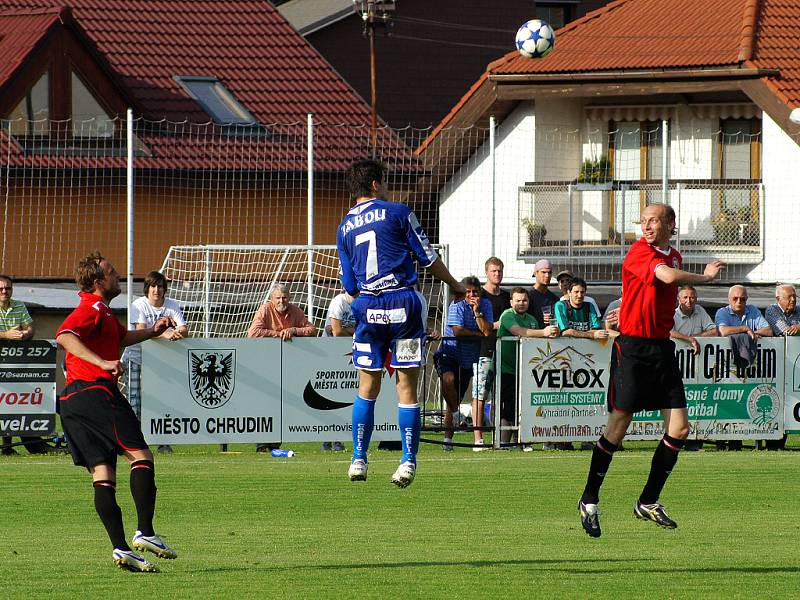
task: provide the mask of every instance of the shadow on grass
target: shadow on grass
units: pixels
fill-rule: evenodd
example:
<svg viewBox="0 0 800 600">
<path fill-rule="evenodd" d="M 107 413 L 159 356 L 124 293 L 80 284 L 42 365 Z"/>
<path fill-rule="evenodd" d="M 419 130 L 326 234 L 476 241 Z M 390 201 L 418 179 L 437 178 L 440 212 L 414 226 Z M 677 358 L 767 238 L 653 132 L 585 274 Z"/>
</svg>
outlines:
<svg viewBox="0 0 800 600">
<path fill-rule="evenodd" d="M 250 572 L 295 572 L 299 570 L 314 571 L 341 571 L 446 567 L 546 566 L 548 571 L 568 574 L 583 575 L 622 573 L 674 574 L 679 572 L 683 574 L 730 574 L 734 573 L 755 574 L 766 574 L 775 573 L 796 574 L 800 569 L 800 565 L 772 566 L 736 566 L 702 567 L 694 568 L 678 565 L 673 568 L 653 568 L 652 560 L 643 558 L 598 559 L 546 559 L 487 561 L 427 561 L 363 564 L 297 564 L 281 566 L 262 564 L 255 562 L 250 565 L 198 569 L 190 571 L 199 573 Z M 606 568 L 599 568 L 595 565 L 610 565 Z M 554 565 L 565 565 L 558 568 Z M 631 563 L 641 563 L 636 566 Z M 573 565 L 580 564 L 580 568 Z"/>
<path fill-rule="evenodd" d="M 384 569 L 426 568 L 435 567 L 477 567 L 554 565 L 566 563 L 572 564 L 613 563 L 625 563 L 649 561 L 648 559 L 543 559 L 491 561 L 487 560 L 471 561 L 425 561 L 365 564 L 300 564 L 280 566 L 261 565 L 258 561 L 246 566 L 219 567 L 204 569 L 198 569 L 194 571 L 207 573 L 222 572 L 257 571 L 268 572 L 306 570 L 318 571 L 335 570 L 361 570 Z M 554 570 L 573 572 L 563 568 Z"/>
</svg>

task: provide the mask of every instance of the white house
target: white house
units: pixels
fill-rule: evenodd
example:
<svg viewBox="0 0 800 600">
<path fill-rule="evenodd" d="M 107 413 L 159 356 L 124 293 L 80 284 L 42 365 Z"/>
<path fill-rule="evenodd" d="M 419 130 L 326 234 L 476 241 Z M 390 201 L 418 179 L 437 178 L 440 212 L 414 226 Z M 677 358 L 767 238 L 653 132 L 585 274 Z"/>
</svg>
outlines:
<svg viewBox="0 0 800 600">
<path fill-rule="evenodd" d="M 446 183 L 439 189 L 439 241 L 449 246 L 450 267 L 459 275 L 482 272 L 483 261 L 494 253 L 506 262 L 506 279 L 530 281 L 532 263 L 544 256 L 595 281 L 618 281 L 621 259 L 638 232 L 637 218 L 644 203 L 666 200 L 677 210 L 680 228 L 674 240 L 688 263 L 701 264 L 716 256 L 729 263 L 725 278 L 732 281 L 770 282 L 800 280 L 800 262 L 794 257 L 800 214 L 794 193 L 800 171 L 800 127 L 789 120 L 790 111 L 800 103 L 800 5 L 763 0 L 724 0 L 711 6 L 695 0 L 617 0 L 558 31 L 555 51 L 543 59 L 525 59 L 514 51 L 494 62 L 417 151 L 424 163 Z M 490 116 L 497 125 L 490 135 Z"/>
</svg>

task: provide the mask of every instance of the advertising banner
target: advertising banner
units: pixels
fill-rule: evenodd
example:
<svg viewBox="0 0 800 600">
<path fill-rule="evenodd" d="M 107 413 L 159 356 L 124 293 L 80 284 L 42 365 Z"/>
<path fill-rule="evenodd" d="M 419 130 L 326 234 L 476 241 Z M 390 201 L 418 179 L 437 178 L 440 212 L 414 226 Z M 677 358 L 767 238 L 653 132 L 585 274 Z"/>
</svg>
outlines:
<svg viewBox="0 0 800 600">
<path fill-rule="evenodd" d="M 775 439 L 783 436 L 783 418 L 784 340 L 780 338 L 760 338 L 750 367 L 740 369 L 736 366 L 730 338 L 697 338 L 701 351 L 695 355 L 689 343 L 676 342 L 676 354 L 683 376 L 687 399 L 691 438 L 718 440 L 740 439 Z M 636 414 L 630 430 L 633 440 L 638 435 L 644 435 L 643 439 L 648 439 L 654 430 L 662 431 L 661 416 L 658 412 Z"/>
<path fill-rule="evenodd" d="M 698 338 L 701 353 L 695 355 L 690 345 L 680 342 L 676 346 L 676 354 L 684 378 L 691 432 L 689 436 L 704 439 L 776 439 L 783 435 L 784 340 L 779 338 L 761 338 L 752 365 L 739 370 L 734 362 L 729 338 Z M 607 417 L 607 396 L 611 342 L 568 338 L 552 340 L 522 339 L 520 360 L 521 442 L 564 441 L 593 441 L 602 433 Z M 664 434 L 660 411 L 636 413 L 628 433 L 629 439 L 656 439 Z"/>
<path fill-rule="evenodd" d="M 284 441 L 339 441 L 346 442 L 352 440 L 352 405 L 358 390 L 359 372 L 353 367 L 351 355 L 352 338 L 293 338 L 291 342 L 283 343 L 283 378 L 282 382 L 283 404 L 282 424 Z M 376 403 L 372 441 L 399 440 L 399 430 L 397 424 L 397 399 L 392 369 L 386 369 L 383 375 L 380 396 Z"/>
<path fill-rule="evenodd" d="M 281 341 L 276 338 L 243 339 L 211 338 L 191 338 L 179 341 L 152 340 L 142 344 L 142 430 L 148 443 L 159 444 L 188 443 L 279 442 L 281 438 Z"/>
<path fill-rule="evenodd" d="M 786 338 L 786 354 L 784 383 L 785 403 L 784 417 L 785 421 L 785 431 L 788 433 L 800 433 L 800 336 L 790 336 Z"/>
<path fill-rule="evenodd" d="M 56 390 L 55 376 L 56 368 L 56 344 L 50 340 L 4 341 L 0 341 L 0 433 L 8 435 L 19 435 L 30 436 L 52 434 L 55 430 Z"/>
<path fill-rule="evenodd" d="M 594 441 L 599 437 L 607 420 L 607 394 L 611 353 L 611 344 L 609 340 L 596 341 L 564 337 L 555 339 L 521 338 L 520 343 L 519 392 L 521 400 L 520 431 L 520 441 L 524 443 L 567 440 Z"/>
</svg>

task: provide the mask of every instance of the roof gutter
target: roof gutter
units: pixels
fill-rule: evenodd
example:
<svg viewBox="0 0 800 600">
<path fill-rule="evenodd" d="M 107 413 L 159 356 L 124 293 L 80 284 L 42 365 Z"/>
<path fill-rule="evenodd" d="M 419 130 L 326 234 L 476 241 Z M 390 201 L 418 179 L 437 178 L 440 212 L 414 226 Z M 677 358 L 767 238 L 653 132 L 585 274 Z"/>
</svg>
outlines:
<svg viewBox="0 0 800 600">
<path fill-rule="evenodd" d="M 499 83 L 549 83 L 564 81 L 574 81 L 590 82 L 614 80 L 614 82 L 652 80 L 699 79 L 734 78 L 740 79 L 749 78 L 775 77 L 781 73 L 778 69 L 767 69 L 727 67 L 725 68 L 669 70 L 653 70 L 631 71 L 624 70 L 597 72 L 518 74 L 490 74 L 488 80 Z"/>
</svg>

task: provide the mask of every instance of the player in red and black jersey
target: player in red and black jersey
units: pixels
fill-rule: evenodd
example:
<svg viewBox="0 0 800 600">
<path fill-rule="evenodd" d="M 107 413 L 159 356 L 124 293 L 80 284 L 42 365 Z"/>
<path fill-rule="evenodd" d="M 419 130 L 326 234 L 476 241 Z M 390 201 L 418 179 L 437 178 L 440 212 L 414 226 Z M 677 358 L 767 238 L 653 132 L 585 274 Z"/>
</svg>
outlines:
<svg viewBox="0 0 800 600">
<path fill-rule="evenodd" d="M 668 528 L 678 527 L 657 500 L 689 433 L 689 425 L 683 383 L 675 355 L 675 346 L 670 337 L 679 285 L 708 283 L 717 276 L 723 264 L 715 260 L 706 265 L 703 275 L 682 271 L 682 256 L 669 243 L 677 222 L 674 211 L 669 205 L 655 204 L 646 207 L 641 214 L 642 237 L 631 246 L 622 266 L 622 286 L 624 291 L 619 316 L 619 335 L 615 340 L 612 354 L 608 420 L 605 432 L 594 447 L 587 483 L 579 504 L 583 528 L 592 538 L 601 536 L 598 514 L 599 490 L 612 459 L 630 424 L 634 413 L 644 410 L 661 410 L 666 432 L 654 453 L 648 480 L 634 508 L 635 516 Z"/>
<path fill-rule="evenodd" d="M 124 455 L 130 464 L 130 487 L 138 515 L 138 528 L 133 538 L 133 549 L 150 551 L 164 558 L 176 558 L 176 553 L 153 531 L 156 492 L 153 457 L 143 437 L 139 422 L 129 404 L 117 387 L 117 380 L 123 369 L 120 359 L 121 347 L 138 343 L 159 335 L 176 324 L 169 318 L 158 319 L 152 328 L 128 331 L 114 316 L 109 306 L 112 299 L 120 294 L 119 275 L 111 263 L 96 252 L 81 260 L 76 271 L 76 281 L 80 289 L 80 303 L 59 328 L 55 338 L 66 352 L 67 384 L 60 398 L 60 413 L 74 463 L 87 469 L 92 474 L 95 508 L 108 533 L 113 546 L 113 560 L 119 567 L 137 571 L 158 571 L 157 567 L 132 550 L 125 538 L 121 511 L 115 497 L 117 455 Z"/>
</svg>

